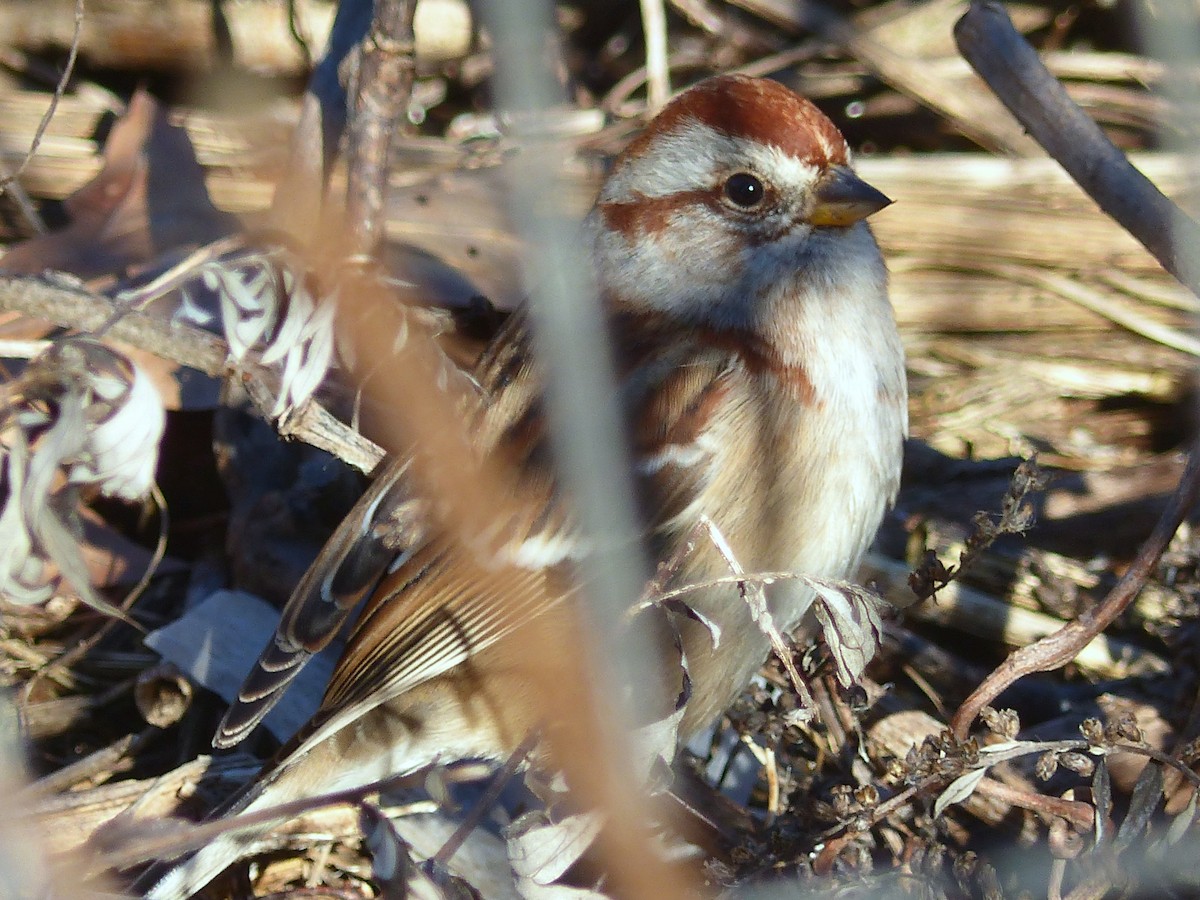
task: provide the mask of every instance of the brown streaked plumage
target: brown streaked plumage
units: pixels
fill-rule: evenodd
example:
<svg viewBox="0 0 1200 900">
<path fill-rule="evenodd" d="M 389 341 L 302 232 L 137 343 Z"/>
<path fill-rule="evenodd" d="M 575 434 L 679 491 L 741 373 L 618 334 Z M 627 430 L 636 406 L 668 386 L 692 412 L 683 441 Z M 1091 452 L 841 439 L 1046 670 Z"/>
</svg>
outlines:
<svg viewBox="0 0 1200 900">
<path fill-rule="evenodd" d="M 725 75 L 702 83 L 674 99 L 617 160 L 585 225 L 615 348 L 627 446 L 646 548 L 655 560 L 674 559 L 702 516 L 715 525 L 745 571 L 789 571 L 831 580 L 851 577 L 898 485 L 902 442 L 907 426 L 903 355 L 887 295 L 884 263 L 863 219 L 889 201 L 850 173 L 845 140 L 813 105 L 776 83 Z M 575 537 L 573 514 L 560 494 L 541 410 L 542 376 L 519 314 L 504 327 L 480 360 L 471 383 L 479 401 L 467 427 L 479 454 L 503 459 L 536 512 L 512 520 L 488 550 L 457 546 L 430 521 L 429 500 L 412 495 L 402 463 L 394 463 L 338 530 L 288 604 L 278 632 L 216 736 L 223 747 L 244 738 L 311 653 L 328 643 L 360 600 L 365 606 L 316 716 L 280 757 L 226 812 L 256 810 L 301 795 L 364 783 L 438 759 L 504 756 L 542 723 L 528 686 L 541 670 L 504 640 L 516 630 L 551 628 L 576 596 L 576 563 L 587 551 Z M 692 683 L 680 731 L 692 732 L 718 715 L 763 663 L 771 647 L 736 585 L 722 585 L 686 596 L 699 618 L 677 617 Z M 242 852 L 246 839 L 223 837 L 156 882 L 149 896 L 163 900 L 193 893 Z M 766 591 L 771 615 L 782 630 L 808 627 L 812 591 L 798 581 L 779 581 Z M 704 543 L 679 560 L 670 588 L 728 576 L 728 562 Z M 720 645 L 702 621 L 720 623 Z"/>
</svg>

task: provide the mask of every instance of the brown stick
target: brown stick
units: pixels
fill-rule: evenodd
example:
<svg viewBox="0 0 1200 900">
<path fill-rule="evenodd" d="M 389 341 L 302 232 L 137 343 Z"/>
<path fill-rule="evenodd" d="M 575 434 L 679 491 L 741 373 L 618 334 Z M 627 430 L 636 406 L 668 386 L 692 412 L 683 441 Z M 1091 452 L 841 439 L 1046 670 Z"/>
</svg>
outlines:
<svg viewBox="0 0 1200 900">
<path fill-rule="evenodd" d="M 951 723 L 952 730 L 959 739 L 965 739 L 971 724 L 984 706 L 988 705 L 1008 687 L 1024 676 L 1035 672 L 1050 671 L 1064 665 L 1117 618 L 1135 598 L 1153 571 L 1172 537 L 1187 514 L 1200 499 L 1200 462 L 1194 448 L 1181 481 L 1154 529 L 1121 579 L 1101 602 L 1055 633 L 1015 652 L 990 674 L 958 709 Z"/>
<path fill-rule="evenodd" d="M 1200 228 L 1127 161 L 1088 116 L 1070 100 L 1061 84 L 1045 69 L 1035 51 L 1016 30 L 1003 8 L 993 2 L 975 2 L 954 28 L 959 50 L 1027 129 L 1105 211 L 1137 238 L 1171 274 L 1200 297 L 1200 281 L 1176 248 L 1200 247 Z M 1168 506 L 1127 572 L 1100 604 L 1050 636 L 1013 653 L 961 705 L 950 724 L 955 734 L 963 740 L 979 711 L 1017 680 L 1033 672 L 1054 670 L 1068 662 L 1130 604 L 1145 583 L 1182 520 L 1200 497 L 1200 464 L 1194 449 L 1185 472 Z"/>
<path fill-rule="evenodd" d="M 216 377 L 240 376 L 253 401 L 268 419 L 278 393 L 279 379 L 273 371 L 248 360 L 234 374 L 225 341 L 199 328 L 171 322 L 119 305 L 109 298 L 79 288 L 56 285 L 40 277 L 2 276 L 0 280 L 0 310 L 11 310 L 85 332 L 107 327 L 107 337 L 153 352 L 162 357 Z M 276 425 L 281 435 L 299 438 L 334 455 L 365 472 L 371 472 L 383 455 L 379 448 L 313 401 Z"/>
<path fill-rule="evenodd" d="M 1138 171 L 1086 113 L 1070 99 L 1061 83 L 1044 67 L 1036 52 L 1017 31 L 1002 6 L 993 2 L 974 2 L 955 26 L 955 39 L 962 54 L 1031 135 L 1107 213 L 1133 235 L 1179 281 L 1200 297 L 1200 273 L 1189 258 L 1200 245 L 1200 227 Z"/>
<path fill-rule="evenodd" d="M 413 27 L 416 0 L 376 0 L 372 26 L 363 44 L 350 125 L 346 211 L 351 237 L 349 251 L 351 255 L 372 253 L 383 235 L 383 207 L 391 140 L 408 106 L 413 81 L 415 42 Z"/>
</svg>

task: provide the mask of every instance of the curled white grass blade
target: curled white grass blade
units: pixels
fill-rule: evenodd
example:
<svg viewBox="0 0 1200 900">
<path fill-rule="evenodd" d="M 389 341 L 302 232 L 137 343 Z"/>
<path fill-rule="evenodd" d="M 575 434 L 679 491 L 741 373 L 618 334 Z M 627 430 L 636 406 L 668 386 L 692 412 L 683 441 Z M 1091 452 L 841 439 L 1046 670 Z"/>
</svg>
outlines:
<svg viewBox="0 0 1200 900">
<path fill-rule="evenodd" d="M 937 799 L 935 803 L 933 812 L 934 818 L 938 817 L 951 805 L 963 802 L 972 795 L 987 773 L 987 767 L 982 767 L 968 772 L 952 781 Z"/>
<path fill-rule="evenodd" d="M 7 450 L 4 462 L 8 494 L 0 511 L 0 593 L 7 601 L 19 605 L 33 605 L 45 602 L 53 595 L 53 587 L 46 576 L 44 562 L 33 553 L 33 539 L 22 510 L 24 487 L 29 462 L 28 449 L 23 432 L 15 428 L 10 430 L 10 439 L 6 440 Z"/>
<path fill-rule="evenodd" d="M 331 297 L 322 302 L 314 302 L 309 294 L 294 295 L 305 298 L 296 315 L 292 315 L 290 302 L 286 321 L 300 320 L 300 327 L 295 341 L 284 342 L 282 335 L 274 341 L 268 351 L 280 346 L 285 356 L 279 396 L 272 414 L 278 417 L 299 407 L 311 397 L 324 379 L 332 363 L 335 343 L 334 324 L 336 306 Z M 264 352 L 264 363 L 268 356 Z"/>
<path fill-rule="evenodd" d="M 822 627 L 824 639 L 832 654 L 839 683 L 848 688 L 859 678 L 877 650 L 883 625 L 879 612 L 885 601 L 867 589 L 849 582 L 815 578 L 801 575 L 799 579 L 812 588 L 816 594 L 815 613 Z"/>
<path fill-rule="evenodd" d="M 204 327 L 210 325 L 215 319 L 214 314 L 205 309 L 197 303 L 190 291 L 185 287 L 180 290 L 180 304 L 173 314 L 171 319 L 172 323 L 179 323 L 190 324 Z"/>
<path fill-rule="evenodd" d="M 293 346 L 302 341 L 305 328 L 317 305 L 310 293 L 301 286 L 303 281 L 296 279 L 285 268 L 277 278 L 271 279 L 275 294 L 275 302 L 279 320 L 274 336 L 263 348 L 261 358 L 263 365 L 273 365 L 286 357 Z"/>
<path fill-rule="evenodd" d="M 93 339 L 77 337 L 57 341 L 31 362 L 13 391 L 14 402 L 6 426 L 6 467 L 8 494 L 0 519 L 5 547 L 0 573 L 7 597 L 17 602 L 38 602 L 47 596 L 36 580 L 45 561 L 53 561 L 59 572 L 88 606 L 128 622 L 126 615 L 94 592 L 75 528 L 74 493 L 55 488 L 60 472 L 66 472 L 68 483 L 93 485 L 107 495 L 133 501 L 151 490 L 165 418 L 161 401 L 147 376 L 121 354 Z"/>
<path fill-rule="evenodd" d="M 141 631 L 141 627 L 131 620 L 124 611 L 100 597 L 92 587 L 86 561 L 83 556 L 81 545 L 77 537 L 49 506 L 41 510 L 36 529 L 37 545 L 45 556 L 54 562 L 63 578 L 72 586 L 82 601 L 88 606 L 103 614 L 119 619 Z"/>
<path fill-rule="evenodd" d="M 165 427 L 165 416 L 162 400 L 147 374 L 129 360 L 109 349 L 94 345 L 91 355 L 95 358 L 108 354 L 111 365 L 106 371 L 97 366 L 89 383 L 93 402 L 89 404 L 85 443 L 69 472 L 72 483 L 94 484 L 107 496 L 133 501 L 146 497 L 153 484 L 159 447 Z"/>
<path fill-rule="evenodd" d="M 47 401 L 54 419 L 30 405 L 18 413 L 17 420 L 30 435 L 47 423 L 51 426 L 38 437 L 25 490 L 27 509 L 49 494 L 55 473 L 60 466 L 67 471 L 71 483 L 95 485 L 105 495 L 127 500 L 139 500 L 149 492 L 157 462 L 158 447 L 166 423 L 162 402 L 149 377 L 122 354 L 93 339 L 79 337 L 58 341 L 32 362 L 23 379 L 29 384 L 28 397 Z"/>
<path fill-rule="evenodd" d="M 19 417 L 20 424 L 27 428 L 27 440 L 33 445 L 28 435 L 36 435 L 35 417 L 42 418 L 38 425 L 48 421 L 52 424 L 37 439 L 32 451 L 22 493 L 22 505 L 27 522 L 36 524 L 42 507 L 48 502 L 56 475 L 60 468 L 71 465 L 78 457 L 86 443 L 84 404 L 81 394 L 75 389 L 59 397 L 55 418 L 48 420 L 33 412 Z"/>
<path fill-rule="evenodd" d="M 92 588 L 87 567 L 78 538 L 59 517 L 53 506 L 54 498 L 48 490 L 54 474 L 65 461 L 64 456 L 78 449 L 86 429 L 83 404 L 78 395 L 69 395 L 59 406 L 59 415 L 53 427 L 43 436 L 31 458 L 19 494 L 14 489 L 8 500 L 9 505 L 19 496 L 19 526 L 13 530 L 18 547 L 26 538 L 28 555 L 24 560 L 14 554 L 8 563 L 10 571 L 29 570 L 47 560 L 53 562 L 60 574 L 73 588 L 83 602 L 97 611 L 134 625 L 125 613 L 99 596 Z M 22 478 L 10 478 L 10 487 Z M 10 453 L 10 474 L 15 456 Z M 13 524 L 18 520 L 11 517 L 7 520 Z"/>
<path fill-rule="evenodd" d="M 281 418 L 308 401 L 321 383 L 333 361 L 335 346 L 333 321 L 337 306 L 332 297 L 321 299 L 313 296 L 304 277 L 294 272 L 283 254 L 268 252 L 243 256 L 231 261 L 212 261 L 202 268 L 201 277 L 204 284 L 218 295 L 226 338 L 234 361 L 241 363 L 253 348 L 259 350 L 261 364 L 278 368 L 281 381 L 277 400 L 271 412 L 273 418 Z"/>
<path fill-rule="evenodd" d="M 252 347 L 256 346 L 274 328 L 277 312 L 278 296 L 269 296 L 263 291 L 260 279 L 247 283 L 239 271 L 221 262 L 213 262 L 203 268 L 201 277 L 204 284 L 218 295 L 226 338 L 235 361 L 241 362 Z"/>
</svg>

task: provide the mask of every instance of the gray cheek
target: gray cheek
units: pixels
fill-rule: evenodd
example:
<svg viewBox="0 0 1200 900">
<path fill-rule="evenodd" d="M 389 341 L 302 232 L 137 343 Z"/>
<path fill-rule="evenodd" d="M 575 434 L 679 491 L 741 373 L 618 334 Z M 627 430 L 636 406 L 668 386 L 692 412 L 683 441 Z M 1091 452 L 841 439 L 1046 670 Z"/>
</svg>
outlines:
<svg viewBox="0 0 1200 900">
<path fill-rule="evenodd" d="M 635 241 L 627 241 L 619 235 L 609 235 L 599 243 L 596 268 L 599 281 L 619 298 L 644 305 L 649 308 L 670 308 L 673 286 L 686 279 L 675 262 L 659 248 Z"/>
<path fill-rule="evenodd" d="M 641 234 L 629 238 L 601 229 L 593 229 L 597 280 L 617 296 L 650 308 L 716 323 L 729 318 L 733 314 L 716 310 L 726 306 L 745 307 L 747 294 L 745 283 L 749 274 L 744 260 L 746 247 L 743 235 L 725 227 L 715 227 L 711 212 L 702 211 L 680 211 L 664 229 L 653 235 Z M 736 313 L 737 321 L 744 322 L 748 318 L 743 308 Z"/>
</svg>

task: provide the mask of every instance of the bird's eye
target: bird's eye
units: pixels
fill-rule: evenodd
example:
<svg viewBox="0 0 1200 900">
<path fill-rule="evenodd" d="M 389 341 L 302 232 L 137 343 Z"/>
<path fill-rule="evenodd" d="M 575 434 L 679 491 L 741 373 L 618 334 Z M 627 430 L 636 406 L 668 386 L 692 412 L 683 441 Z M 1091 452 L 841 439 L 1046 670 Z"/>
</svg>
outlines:
<svg viewBox="0 0 1200 900">
<path fill-rule="evenodd" d="M 726 180 L 724 187 L 724 194 L 734 204 L 745 209 L 751 209 L 761 204 L 765 197 L 766 192 L 765 187 L 759 178 L 749 173 L 740 172 L 732 175 Z"/>
</svg>

